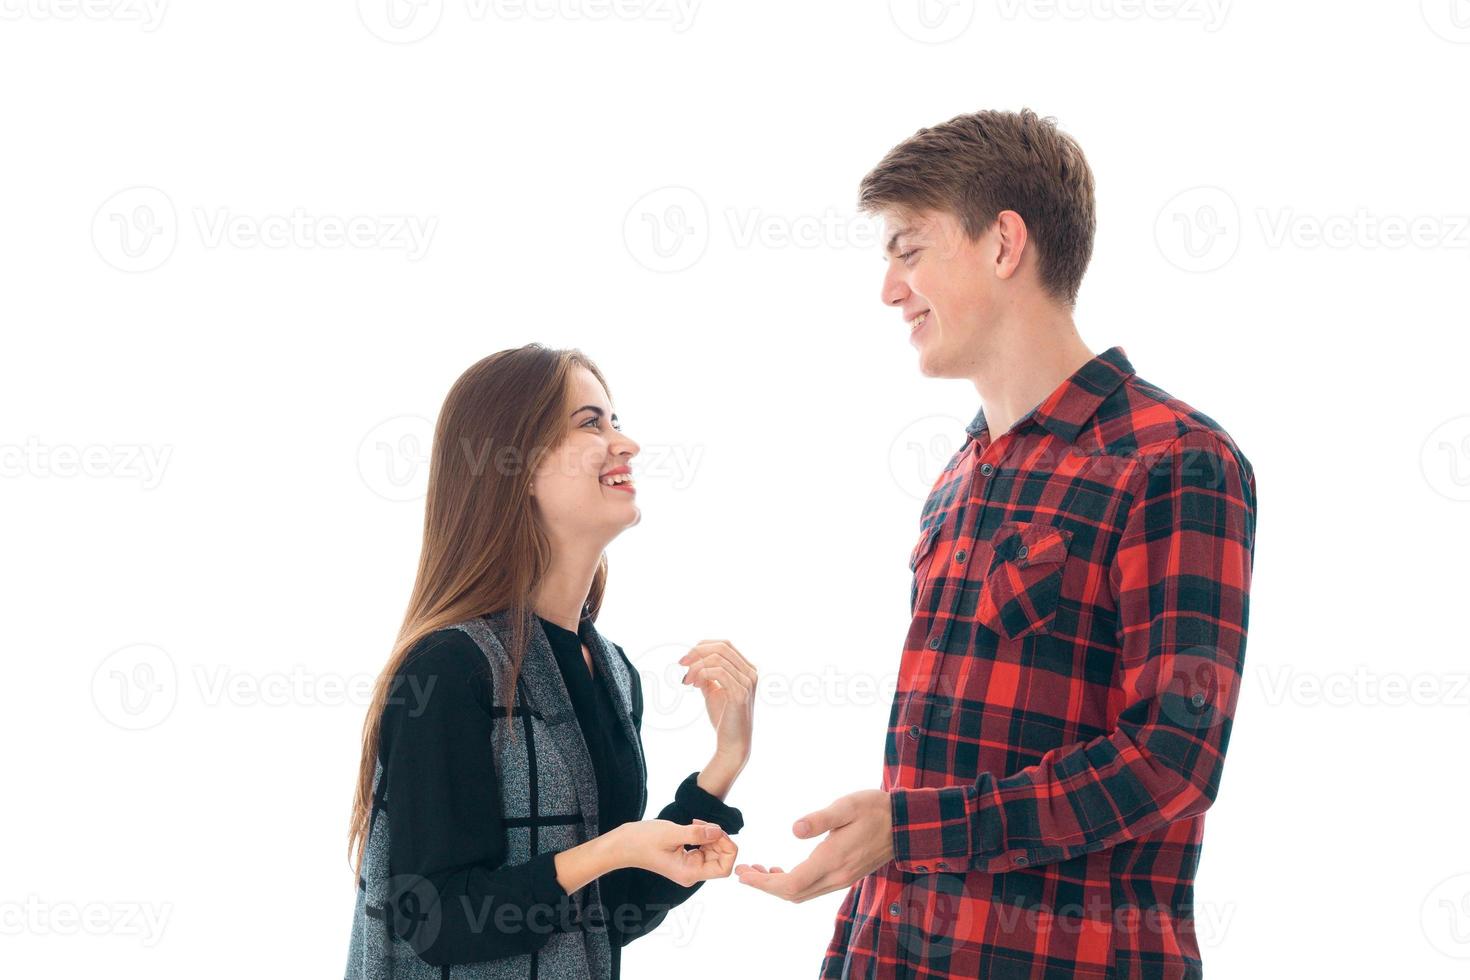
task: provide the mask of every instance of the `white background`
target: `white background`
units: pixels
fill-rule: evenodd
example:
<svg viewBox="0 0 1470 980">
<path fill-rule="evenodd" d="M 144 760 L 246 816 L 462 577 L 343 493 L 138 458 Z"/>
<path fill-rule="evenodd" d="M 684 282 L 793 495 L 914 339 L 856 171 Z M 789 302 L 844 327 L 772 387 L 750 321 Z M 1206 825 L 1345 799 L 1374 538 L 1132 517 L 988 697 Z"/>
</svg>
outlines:
<svg viewBox="0 0 1470 980">
<path fill-rule="evenodd" d="M 913 130 L 977 108 L 1036 108 L 1079 138 L 1097 175 L 1100 232 L 1076 320 L 1094 352 L 1121 343 L 1140 374 L 1218 420 L 1255 464 L 1261 502 L 1245 688 L 1198 879 L 1199 931 L 1210 976 L 1463 976 L 1470 963 L 1470 869 L 1464 748 L 1470 712 L 1462 557 L 1470 518 L 1470 401 L 1463 289 L 1470 249 L 1465 182 L 1470 5 L 1087 0 L 774 3 L 429 0 L 392 23 L 385 0 L 334 3 L 0 0 L 0 237 L 4 341 L 0 364 L 0 595 L 5 661 L 6 830 L 0 836 L 0 973 L 20 977 L 341 976 L 354 894 L 344 841 L 366 693 L 399 624 L 418 552 L 428 424 L 458 372 L 485 354 L 532 340 L 583 348 L 605 371 L 626 430 L 642 441 L 642 523 L 614 542 L 602 629 L 646 669 L 651 804 L 656 808 L 713 746 L 696 702 L 681 701 L 663 668 L 699 638 L 729 637 L 764 671 L 755 758 L 730 799 L 747 814 L 741 859 L 790 865 L 809 849 L 788 835 L 791 819 L 879 779 L 884 726 L 907 615 L 909 554 L 923 491 L 979 405 L 972 386 L 921 379 L 897 314 L 877 302 L 882 263 L 873 226 L 852 213 L 858 178 Z M 790 907 L 731 881 L 714 883 L 626 955 L 627 976 L 814 977 L 841 894 Z"/>
</svg>

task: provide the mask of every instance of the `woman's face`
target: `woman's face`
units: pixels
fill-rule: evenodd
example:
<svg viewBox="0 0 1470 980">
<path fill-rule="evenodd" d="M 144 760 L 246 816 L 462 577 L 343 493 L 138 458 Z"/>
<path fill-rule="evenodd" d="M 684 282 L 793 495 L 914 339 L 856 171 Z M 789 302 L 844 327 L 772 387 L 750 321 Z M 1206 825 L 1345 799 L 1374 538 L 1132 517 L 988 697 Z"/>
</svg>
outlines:
<svg viewBox="0 0 1470 980">
<path fill-rule="evenodd" d="M 532 491 L 553 538 L 600 537 L 606 542 L 641 519 L 628 465 L 641 447 L 621 432 L 605 391 L 591 371 L 576 365 L 569 379 L 569 433 L 539 464 L 533 478 Z"/>
</svg>

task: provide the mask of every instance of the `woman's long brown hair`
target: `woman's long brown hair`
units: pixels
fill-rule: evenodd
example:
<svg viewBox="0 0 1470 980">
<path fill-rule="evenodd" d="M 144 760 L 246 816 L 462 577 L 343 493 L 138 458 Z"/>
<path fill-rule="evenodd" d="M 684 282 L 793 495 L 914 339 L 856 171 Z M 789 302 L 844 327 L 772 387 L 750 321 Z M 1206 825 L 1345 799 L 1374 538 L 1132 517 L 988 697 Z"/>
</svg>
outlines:
<svg viewBox="0 0 1470 980">
<path fill-rule="evenodd" d="M 385 668 L 378 676 L 363 728 L 361 760 L 350 827 L 349 854 L 359 875 L 369 832 L 381 719 L 393 677 L 418 641 L 437 630 L 483 615 L 509 610 L 512 627 L 508 651 L 513 679 L 520 670 L 532 616 L 532 592 L 550 564 L 550 546 L 530 491 L 536 462 L 559 445 L 569 430 L 569 380 L 574 367 L 585 367 L 607 388 L 603 375 L 587 357 L 574 349 L 560 350 L 533 344 L 492 354 L 467 369 L 453 385 L 440 412 L 433 439 L 421 555 L 405 617 Z M 605 588 L 607 569 L 604 555 L 594 576 L 583 617 L 595 620 Z"/>
</svg>

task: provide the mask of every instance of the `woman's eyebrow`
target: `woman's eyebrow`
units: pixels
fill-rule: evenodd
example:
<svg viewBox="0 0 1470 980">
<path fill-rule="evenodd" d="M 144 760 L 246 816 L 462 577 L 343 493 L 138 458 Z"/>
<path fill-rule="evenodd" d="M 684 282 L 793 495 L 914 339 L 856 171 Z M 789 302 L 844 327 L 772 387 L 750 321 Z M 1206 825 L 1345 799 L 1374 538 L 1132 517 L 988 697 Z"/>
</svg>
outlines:
<svg viewBox="0 0 1470 980">
<path fill-rule="evenodd" d="M 581 411 L 590 411 L 600 418 L 605 414 L 602 408 L 594 405 L 585 405 L 574 410 L 573 415 Z M 615 424 L 620 420 L 616 413 L 611 413 L 610 420 Z"/>
</svg>

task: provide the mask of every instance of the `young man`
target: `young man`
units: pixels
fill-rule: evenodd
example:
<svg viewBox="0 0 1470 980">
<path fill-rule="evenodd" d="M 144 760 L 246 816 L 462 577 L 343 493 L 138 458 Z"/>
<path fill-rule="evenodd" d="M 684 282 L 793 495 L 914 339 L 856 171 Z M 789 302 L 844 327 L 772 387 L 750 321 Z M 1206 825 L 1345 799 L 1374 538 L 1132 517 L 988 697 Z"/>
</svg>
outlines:
<svg viewBox="0 0 1470 980">
<path fill-rule="evenodd" d="M 882 789 L 856 792 L 795 823 L 798 838 L 827 835 L 806 861 L 787 872 L 755 865 L 736 867 L 742 882 L 796 902 L 850 886 L 823 964 L 823 978 L 1199 977 L 1203 973 L 1191 906 L 1206 811 L 1216 796 L 1241 682 L 1257 501 L 1252 467 L 1226 432 L 1210 418 L 1137 376 L 1120 346 L 1094 356 L 1079 337 L 1071 315 L 1094 242 L 1093 175 L 1077 143 L 1036 114 L 983 111 L 922 130 L 893 149 L 861 183 L 861 207 L 885 221 L 889 258 L 881 299 L 901 313 L 925 376 L 972 380 L 982 405 L 926 501 L 912 558 L 912 614 L 888 730 Z"/>
</svg>

